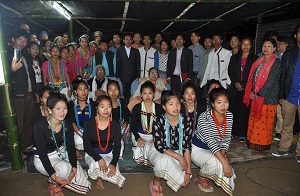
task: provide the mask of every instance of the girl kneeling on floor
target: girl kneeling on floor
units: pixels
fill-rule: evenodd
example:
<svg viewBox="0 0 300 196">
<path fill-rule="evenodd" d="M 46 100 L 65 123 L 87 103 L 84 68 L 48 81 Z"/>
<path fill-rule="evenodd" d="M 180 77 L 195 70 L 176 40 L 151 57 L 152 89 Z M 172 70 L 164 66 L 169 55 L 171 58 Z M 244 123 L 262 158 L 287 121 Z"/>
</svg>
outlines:
<svg viewBox="0 0 300 196">
<path fill-rule="evenodd" d="M 108 181 L 122 188 L 126 178 L 121 175 L 117 162 L 118 162 L 120 153 L 121 145 L 121 134 L 120 125 L 118 121 L 111 120 L 112 104 L 111 98 L 105 95 L 102 95 L 97 98 L 96 102 L 97 112 L 97 116 L 86 121 L 84 126 L 83 139 L 84 149 L 86 153 L 85 156 L 85 160 L 89 167 L 88 174 L 91 179 L 97 180 L 96 184 L 96 188 L 100 189 L 104 189 L 104 186 L 102 180 Z"/>
<path fill-rule="evenodd" d="M 34 165 L 39 172 L 44 175 L 49 176 L 48 181 L 50 183 L 48 189 L 51 195 L 63 196 L 61 187 L 64 187 L 78 194 L 86 194 L 90 190 L 91 184 L 88 180 L 88 176 L 81 166 L 76 160 L 76 155 L 74 141 L 74 131 L 72 126 L 68 121 L 64 121 L 66 115 L 68 111 L 67 106 L 67 101 L 64 95 L 57 93 L 51 93 L 47 100 L 47 105 L 49 109 L 50 116 L 46 118 L 42 118 L 33 128 L 34 144 L 35 144 L 34 155 Z"/>
<path fill-rule="evenodd" d="M 151 163 L 154 167 L 154 179 L 150 183 L 150 191 L 153 196 L 163 196 L 161 179 L 167 180 L 167 184 L 173 191 L 177 192 L 180 187 L 185 187 L 189 184 L 191 175 L 191 150 L 192 128 L 192 123 L 189 117 L 182 117 L 180 113 L 181 105 L 180 100 L 180 96 L 177 92 L 171 91 L 164 91 L 162 94 L 162 106 L 166 113 L 156 119 L 153 124 L 153 135 L 155 148 L 151 148 L 149 152 L 149 158 Z"/>
<path fill-rule="evenodd" d="M 156 118 L 161 116 L 164 112 L 160 104 L 158 104 L 153 101 L 154 97 L 155 87 L 153 83 L 149 81 L 145 81 L 141 86 L 140 91 L 141 97 L 143 101 L 139 104 L 135 105 L 132 111 L 131 124 L 132 139 L 133 147 L 132 146 L 133 153 L 133 157 L 137 164 L 143 164 L 146 166 L 152 166 L 149 162 L 149 153 L 148 153 L 151 148 L 154 148 L 153 141 L 152 130 L 153 132 L 153 123 Z"/>
<path fill-rule="evenodd" d="M 77 157 L 78 160 L 82 160 L 83 158 L 79 151 L 83 151 L 84 150 L 83 145 L 83 138 L 82 140 L 84 129 L 84 125 L 87 120 L 95 117 L 96 113 L 95 105 L 93 101 L 92 100 L 88 98 L 88 84 L 80 77 L 82 76 L 78 76 L 77 79 L 72 82 L 73 91 L 75 99 L 74 101 L 70 101 L 68 104 L 69 111 L 67 117 L 68 121 L 73 124 L 72 125 L 75 132 L 74 135 L 74 139 Z"/>
<path fill-rule="evenodd" d="M 212 192 L 213 188 L 207 179 L 213 180 L 216 185 L 220 187 L 229 195 L 233 195 L 235 174 L 226 157 L 226 153 L 228 150 L 231 138 L 231 134 L 233 122 L 233 116 L 231 112 L 227 111 L 229 106 L 228 95 L 227 91 L 223 87 L 213 88 L 210 94 L 210 98 L 212 109 L 201 114 L 198 119 L 197 130 L 195 130 L 195 134 L 192 141 L 192 162 L 196 165 L 201 168 L 199 174 L 195 179 L 195 183 L 199 188 L 201 190 L 205 192 Z"/>
</svg>

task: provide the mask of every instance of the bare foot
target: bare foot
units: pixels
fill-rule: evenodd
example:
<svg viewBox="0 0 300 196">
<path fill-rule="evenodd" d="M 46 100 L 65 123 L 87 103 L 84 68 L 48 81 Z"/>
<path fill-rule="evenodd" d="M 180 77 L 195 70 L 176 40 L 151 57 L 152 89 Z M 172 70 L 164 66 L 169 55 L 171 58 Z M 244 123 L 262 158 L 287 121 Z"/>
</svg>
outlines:
<svg viewBox="0 0 300 196">
<path fill-rule="evenodd" d="M 96 185 L 95 185 L 97 189 L 101 189 L 100 190 L 104 189 L 104 185 L 101 179 L 99 179 L 96 181 Z"/>
<path fill-rule="evenodd" d="M 154 180 L 150 182 L 150 189 L 152 196 L 162 196 L 164 195 L 163 192 L 161 184 L 162 186 L 162 182 L 154 179 Z"/>
</svg>

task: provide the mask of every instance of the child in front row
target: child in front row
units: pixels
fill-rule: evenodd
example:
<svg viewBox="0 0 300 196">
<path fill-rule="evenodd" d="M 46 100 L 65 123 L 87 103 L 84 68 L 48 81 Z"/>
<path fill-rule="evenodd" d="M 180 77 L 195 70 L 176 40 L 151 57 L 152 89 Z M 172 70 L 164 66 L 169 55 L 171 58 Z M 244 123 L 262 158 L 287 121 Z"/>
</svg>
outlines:
<svg viewBox="0 0 300 196">
<path fill-rule="evenodd" d="M 162 95 L 162 106 L 166 113 L 156 119 L 153 124 L 153 135 L 155 148 L 151 148 L 149 152 L 149 159 L 154 168 L 154 179 L 150 183 L 150 189 L 152 196 L 159 196 L 163 195 L 161 179 L 167 180 L 167 184 L 173 191 L 177 192 L 180 187 L 185 187 L 189 184 L 191 175 L 191 150 L 192 128 L 192 122 L 188 116 L 183 117 L 180 113 L 181 105 L 180 100 L 180 96 L 177 92 L 171 91 L 164 91 Z"/>
<path fill-rule="evenodd" d="M 231 134 L 233 122 L 233 117 L 232 113 L 228 111 L 229 104 L 227 91 L 222 87 L 215 87 L 211 91 L 209 96 L 212 108 L 209 110 L 201 114 L 198 119 L 197 128 L 193 137 L 192 144 L 192 150 L 191 157 L 194 164 L 201 168 L 197 176 L 194 181 L 198 188 L 204 192 L 213 192 L 214 190 L 208 179 L 213 180 L 216 185 L 220 187 L 229 195 L 233 195 L 235 174 L 226 157 L 226 154 L 228 150 L 231 138 Z"/>
</svg>

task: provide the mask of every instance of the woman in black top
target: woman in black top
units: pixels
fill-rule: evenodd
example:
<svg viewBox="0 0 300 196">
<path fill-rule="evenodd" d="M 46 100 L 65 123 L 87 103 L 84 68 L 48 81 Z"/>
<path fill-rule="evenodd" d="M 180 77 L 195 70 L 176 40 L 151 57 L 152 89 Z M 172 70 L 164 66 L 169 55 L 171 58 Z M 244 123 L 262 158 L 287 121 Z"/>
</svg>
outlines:
<svg viewBox="0 0 300 196">
<path fill-rule="evenodd" d="M 234 117 L 234 121 L 232 131 L 232 135 L 239 136 L 241 142 L 245 142 L 246 140 L 249 114 L 250 110 L 250 106 L 246 106 L 243 102 L 244 95 L 245 93 L 245 89 L 250 71 L 253 63 L 259 58 L 251 51 L 253 39 L 249 37 L 247 37 L 242 39 L 241 44 L 241 51 L 236 54 L 232 56 L 228 68 L 228 73 L 231 80 L 229 95 L 230 103 L 229 110 L 233 113 Z"/>
<path fill-rule="evenodd" d="M 70 190 L 80 194 L 87 194 L 90 188 L 90 182 L 88 181 L 88 177 L 80 165 L 77 164 L 75 151 L 73 127 L 70 123 L 64 120 L 68 111 L 67 106 L 67 101 L 64 95 L 57 93 L 51 93 L 46 102 L 50 112 L 50 117 L 41 119 L 34 127 L 33 132 L 35 148 L 34 153 L 34 164 L 37 170 L 44 175 L 50 176 L 48 180 L 50 182 L 48 189 L 51 195 L 56 194 L 62 195 L 60 185 Z"/>
<path fill-rule="evenodd" d="M 68 121 L 72 124 L 75 132 L 74 137 L 75 146 L 77 150 L 83 150 L 83 142 L 82 138 L 84 130 L 84 125 L 87 120 L 95 116 L 96 114 L 94 102 L 88 99 L 88 86 L 86 82 L 79 76 L 77 79 L 72 82 L 73 91 L 75 95 L 75 100 L 68 103 L 68 108 L 69 112 L 67 116 Z M 82 158 L 81 154 L 77 151 L 77 159 L 81 161 Z"/>
<path fill-rule="evenodd" d="M 142 102 L 134 106 L 131 117 L 131 127 L 133 147 L 133 155 L 135 160 L 138 164 L 143 163 L 146 167 L 151 165 L 148 159 L 148 152 L 151 147 L 153 147 L 153 138 L 152 133 L 153 121 L 163 113 L 163 110 L 161 106 L 153 101 L 154 95 L 154 85 L 151 81 L 147 81 L 141 85 L 141 92 Z"/>
<path fill-rule="evenodd" d="M 124 98 L 120 98 L 120 87 L 118 82 L 114 80 L 112 80 L 108 82 L 107 87 L 107 95 L 111 98 L 112 102 L 112 120 L 114 120 L 120 123 L 121 130 L 121 134 L 126 135 L 129 129 L 128 122 L 129 124 L 129 110 L 128 110 L 126 102 Z M 124 138 L 121 139 L 121 144 L 120 159 L 123 159 L 124 146 L 124 142 L 123 140 Z"/>
<path fill-rule="evenodd" d="M 193 132 L 197 126 L 197 120 L 199 115 L 207 109 L 202 105 L 197 103 L 196 94 L 196 89 L 195 85 L 190 83 L 186 83 L 183 88 L 183 97 L 184 101 L 185 102 L 181 103 L 181 110 L 180 112 L 183 116 L 190 117 L 191 120 L 193 125 L 192 124 Z"/>
<path fill-rule="evenodd" d="M 119 157 L 121 146 L 121 135 L 120 126 L 118 122 L 110 119 L 112 108 L 112 103 L 110 98 L 106 95 L 102 95 L 97 98 L 96 104 L 97 108 L 97 116 L 88 120 L 85 124 L 84 129 L 85 130 L 83 134 L 84 149 L 86 153 L 85 157 L 85 161 L 89 166 L 88 174 L 91 179 L 97 180 L 96 184 L 96 188 L 100 189 L 104 189 L 104 186 L 102 180 L 105 180 L 117 185 L 121 188 L 125 181 L 125 177 L 122 176 L 120 172 L 117 164 Z"/>
<path fill-rule="evenodd" d="M 44 118 L 49 116 L 50 114 L 47 105 L 47 100 L 49 96 L 52 91 L 52 88 L 48 86 L 44 86 L 39 92 L 39 96 L 40 100 L 38 104 L 36 105 L 35 106 L 32 112 L 32 125 L 34 125 L 39 122 L 40 122 L 40 120 Z"/>
</svg>

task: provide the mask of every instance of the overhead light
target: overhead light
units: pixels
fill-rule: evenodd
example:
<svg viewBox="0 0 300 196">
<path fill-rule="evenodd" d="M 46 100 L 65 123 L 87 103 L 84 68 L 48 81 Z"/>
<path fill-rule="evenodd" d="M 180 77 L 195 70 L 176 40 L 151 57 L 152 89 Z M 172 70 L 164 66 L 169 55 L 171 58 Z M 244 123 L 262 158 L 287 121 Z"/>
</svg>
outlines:
<svg viewBox="0 0 300 196">
<path fill-rule="evenodd" d="M 0 86 L 3 86 L 5 83 L 4 73 L 3 69 L 2 58 L 2 53 L 0 53 Z"/>
<path fill-rule="evenodd" d="M 56 1 L 53 1 L 52 4 L 53 8 L 56 10 L 68 20 L 71 20 L 72 16 L 69 12 Z"/>
</svg>

